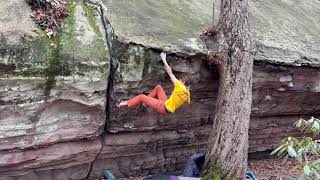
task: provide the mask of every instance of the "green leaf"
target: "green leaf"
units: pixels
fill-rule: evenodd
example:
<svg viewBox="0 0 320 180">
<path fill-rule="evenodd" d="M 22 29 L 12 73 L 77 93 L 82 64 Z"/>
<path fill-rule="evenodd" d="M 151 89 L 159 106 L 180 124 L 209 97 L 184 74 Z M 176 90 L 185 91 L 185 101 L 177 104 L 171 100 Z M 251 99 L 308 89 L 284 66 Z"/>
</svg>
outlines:
<svg viewBox="0 0 320 180">
<path fill-rule="evenodd" d="M 306 144 L 303 150 L 303 151 L 307 153 L 310 152 L 311 148 L 312 150 L 313 144 L 309 142 L 306 142 Z"/>
<path fill-rule="evenodd" d="M 319 131 L 320 127 L 320 126 L 319 122 L 315 121 L 313 125 L 313 127 L 314 129 Z"/>
<path fill-rule="evenodd" d="M 320 159 L 318 159 L 316 160 L 311 164 L 315 166 L 316 166 L 318 163 L 320 167 Z"/>
<path fill-rule="evenodd" d="M 292 157 L 296 157 L 297 155 L 296 151 L 290 146 L 288 146 L 288 154 Z"/>
<path fill-rule="evenodd" d="M 297 159 L 301 164 L 302 160 L 303 162 L 302 153 L 298 153 L 296 157 L 296 161 Z"/>
<path fill-rule="evenodd" d="M 283 145 L 285 146 L 279 151 L 278 150 L 277 156 L 281 157 L 281 155 L 282 157 L 285 153 L 286 155 L 287 145 Z"/>
<path fill-rule="evenodd" d="M 317 178 L 320 179 L 320 175 L 316 170 L 314 171 L 313 171 Z"/>
<path fill-rule="evenodd" d="M 317 142 L 312 142 L 312 149 L 311 153 L 315 155 L 318 155 L 319 157 L 320 153 L 320 147 Z"/>
<path fill-rule="evenodd" d="M 299 128 L 301 127 L 302 123 L 302 119 L 298 120 L 295 124 L 296 127 Z"/>
<path fill-rule="evenodd" d="M 320 166 L 314 165 L 312 165 L 315 172 L 316 170 L 319 174 L 320 172 Z"/>
<path fill-rule="evenodd" d="M 271 152 L 271 155 L 273 155 L 277 153 L 279 151 L 285 146 L 283 144 L 281 145 L 277 148 Z"/>
<path fill-rule="evenodd" d="M 308 164 L 304 166 L 304 171 L 303 171 L 305 175 L 309 176 L 311 171 L 310 166 Z"/>
<path fill-rule="evenodd" d="M 314 121 L 314 117 L 311 117 L 308 121 L 308 123 L 313 123 Z"/>
</svg>

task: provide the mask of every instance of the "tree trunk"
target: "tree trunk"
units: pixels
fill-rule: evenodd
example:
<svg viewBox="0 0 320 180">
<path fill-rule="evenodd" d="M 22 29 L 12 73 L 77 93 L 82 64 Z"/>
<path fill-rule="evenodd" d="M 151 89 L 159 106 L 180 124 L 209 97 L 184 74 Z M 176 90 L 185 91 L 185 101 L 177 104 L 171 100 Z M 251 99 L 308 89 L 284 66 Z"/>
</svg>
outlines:
<svg viewBox="0 0 320 180">
<path fill-rule="evenodd" d="M 248 139 L 248 131 L 251 111 L 252 91 L 252 81 L 253 59 L 254 52 L 248 22 L 248 0 L 221 0 L 221 9 L 219 23 L 203 33 L 200 38 L 206 43 L 208 50 L 208 63 L 217 65 L 220 77 L 217 105 L 213 127 L 210 135 L 209 142 L 208 153 L 204 167 L 203 175 L 204 179 L 243 179 L 244 174 L 247 167 Z"/>
</svg>

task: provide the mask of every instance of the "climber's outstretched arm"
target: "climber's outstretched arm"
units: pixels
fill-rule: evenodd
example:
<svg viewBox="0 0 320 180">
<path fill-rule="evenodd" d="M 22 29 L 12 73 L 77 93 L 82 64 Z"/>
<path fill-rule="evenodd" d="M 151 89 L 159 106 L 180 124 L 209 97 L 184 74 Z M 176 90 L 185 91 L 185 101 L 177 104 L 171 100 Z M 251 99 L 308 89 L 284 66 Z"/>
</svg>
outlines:
<svg viewBox="0 0 320 180">
<path fill-rule="evenodd" d="M 162 52 L 160 55 L 162 60 L 164 64 L 164 68 L 167 73 L 169 76 L 172 82 L 175 83 L 177 80 L 173 73 L 172 72 L 172 71 L 166 60 L 166 53 Z"/>
</svg>

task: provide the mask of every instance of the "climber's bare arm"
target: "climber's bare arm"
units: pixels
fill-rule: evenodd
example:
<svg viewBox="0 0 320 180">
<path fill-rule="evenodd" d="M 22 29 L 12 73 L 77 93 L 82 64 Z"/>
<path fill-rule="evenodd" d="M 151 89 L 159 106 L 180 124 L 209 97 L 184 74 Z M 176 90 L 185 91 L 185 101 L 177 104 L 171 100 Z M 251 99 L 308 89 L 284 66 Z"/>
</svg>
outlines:
<svg viewBox="0 0 320 180">
<path fill-rule="evenodd" d="M 175 83 L 177 80 L 174 74 L 173 74 L 171 69 L 166 60 L 166 53 L 162 52 L 160 55 L 162 60 L 164 64 L 164 68 L 167 73 L 169 76 L 172 82 Z"/>
</svg>

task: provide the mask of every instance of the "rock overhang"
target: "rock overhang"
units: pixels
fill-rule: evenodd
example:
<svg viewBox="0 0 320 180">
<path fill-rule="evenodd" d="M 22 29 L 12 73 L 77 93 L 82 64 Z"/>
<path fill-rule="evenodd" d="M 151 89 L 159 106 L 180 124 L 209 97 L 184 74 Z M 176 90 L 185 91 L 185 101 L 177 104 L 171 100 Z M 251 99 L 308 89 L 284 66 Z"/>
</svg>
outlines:
<svg viewBox="0 0 320 180">
<path fill-rule="evenodd" d="M 202 30 L 210 25 L 212 21 L 212 4 L 210 0 L 194 1 L 179 1 L 175 0 L 171 1 L 167 0 L 161 1 L 151 1 L 143 0 L 131 1 L 103 0 L 103 1 L 108 9 L 108 17 L 111 24 L 114 29 L 116 35 L 120 41 L 127 42 L 131 42 L 148 47 L 152 47 L 158 49 L 162 49 L 169 52 L 178 52 L 188 54 L 193 54 L 201 52 L 205 53 L 205 46 L 199 38 L 199 35 Z"/>
<path fill-rule="evenodd" d="M 108 17 L 116 35 L 120 41 L 127 43 L 134 43 L 178 54 L 194 55 L 199 53 L 206 54 L 206 49 L 199 37 L 202 31 L 209 27 L 213 24 L 213 13 L 214 15 L 214 22 L 218 22 L 219 10 L 219 1 L 215 0 L 184 1 L 176 0 L 151 1 L 145 0 L 127 1 L 123 0 L 102 0 L 108 8 Z M 253 0 L 249 2 L 249 20 L 256 46 L 256 52 L 255 61 L 284 65 L 320 67 L 320 34 L 320 2 L 315 0 L 300 1 L 274 0 L 269 1 L 257 0 Z"/>
</svg>

